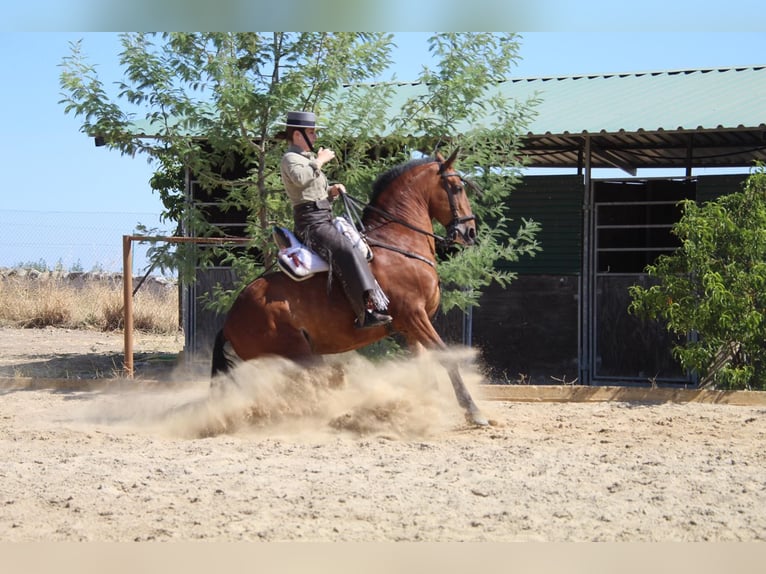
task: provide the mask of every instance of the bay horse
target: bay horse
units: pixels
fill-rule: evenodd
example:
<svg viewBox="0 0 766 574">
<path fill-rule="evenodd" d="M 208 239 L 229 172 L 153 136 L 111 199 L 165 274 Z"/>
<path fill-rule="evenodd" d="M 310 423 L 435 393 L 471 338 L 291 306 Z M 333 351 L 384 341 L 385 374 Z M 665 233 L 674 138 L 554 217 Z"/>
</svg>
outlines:
<svg viewBox="0 0 766 574">
<path fill-rule="evenodd" d="M 265 274 L 247 285 L 235 300 L 215 341 L 212 360 L 212 377 L 228 372 L 237 358 L 245 361 L 266 356 L 279 356 L 301 363 L 310 363 L 312 357 L 355 350 L 384 338 L 391 328 L 403 336 L 409 349 L 415 353 L 422 353 L 425 349 L 446 350 L 446 345 L 430 322 L 440 303 L 440 289 L 436 266 L 436 240 L 440 238 L 434 234 L 433 219 L 446 227 L 449 242 L 470 245 L 476 242 L 476 224 L 464 186 L 467 182 L 452 168 L 457 154 L 456 149 L 446 161 L 438 152 L 435 157 L 417 159 L 398 165 L 379 176 L 373 186 L 373 195 L 361 214 L 364 234 L 375 255 L 370 263 L 374 275 L 389 299 L 388 313 L 393 319 L 391 324 L 362 330 L 354 327 L 354 314 L 337 281 L 332 283 L 328 294 L 328 272 L 319 273 L 299 283 L 280 271 Z M 446 366 L 459 405 L 464 409 L 467 420 L 477 425 L 489 424 L 473 400 L 455 363 Z"/>
</svg>

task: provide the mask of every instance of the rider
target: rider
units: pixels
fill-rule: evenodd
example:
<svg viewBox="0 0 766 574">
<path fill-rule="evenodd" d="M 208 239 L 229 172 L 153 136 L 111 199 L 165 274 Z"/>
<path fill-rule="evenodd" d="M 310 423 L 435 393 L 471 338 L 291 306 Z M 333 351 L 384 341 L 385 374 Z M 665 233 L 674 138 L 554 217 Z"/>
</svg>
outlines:
<svg viewBox="0 0 766 574">
<path fill-rule="evenodd" d="M 372 274 L 365 257 L 332 223 L 331 201 L 335 200 L 341 192 L 345 192 L 345 185 L 338 183 L 330 186 L 322 170 L 323 165 L 335 158 L 335 151 L 321 147 L 314 153 L 314 143 L 317 139 L 315 113 L 306 111 L 288 112 L 285 124 L 288 148 L 281 161 L 281 178 L 293 206 L 295 233 L 306 245 L 328 261 L 335 277 L 339 280 L 356 316 L 355 327 L 368 328 L 389 324 L 393 319 L 384 313 L 385 297 Z"/>
</svg>

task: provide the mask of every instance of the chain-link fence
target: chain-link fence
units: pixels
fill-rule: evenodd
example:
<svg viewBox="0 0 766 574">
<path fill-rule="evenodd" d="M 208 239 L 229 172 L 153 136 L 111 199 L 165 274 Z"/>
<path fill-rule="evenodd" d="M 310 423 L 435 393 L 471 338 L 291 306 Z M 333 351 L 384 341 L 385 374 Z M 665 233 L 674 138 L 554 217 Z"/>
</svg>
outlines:
<svg viewBox="0 0 766 574">
<path fill-rule="evenodd" d="M 84 271 L 123 272 L 122 235 L 140 234 L 137 226 L 142 225 L 151 230 L 153 235 L 173 235 L 175 230 L 173 224 L 160 222 L 158 213 L 73 212 L 51 211 L 0 210 L 0 267 L 34 266 L 39 268 Z M 148 271 L 147 251 L 152 245 L 148 243 L 136 243 L 133 253 L 133 274 L 139 275 Z"/>
</svg>

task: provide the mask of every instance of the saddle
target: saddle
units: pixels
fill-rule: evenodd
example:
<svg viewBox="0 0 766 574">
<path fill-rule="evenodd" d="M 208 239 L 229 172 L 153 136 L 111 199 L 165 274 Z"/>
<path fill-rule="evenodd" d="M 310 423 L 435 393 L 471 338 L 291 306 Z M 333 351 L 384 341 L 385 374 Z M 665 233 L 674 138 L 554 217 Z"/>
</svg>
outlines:
<svg viewBox="0 0 766 574">
<path fill-rule="evenodd" d="M 295 281 L 302 281 L 317 273 L 329 271 L 329 264 L 324 259 L 301 242 L 288 228 L 276 225 L 273 229 L 273 237 L 279 249 L 277 260 L 280 269 Z M 373 253 L 366 241 L 355 227 L 345 217 L 335 217 L 332 224 L 351 242 L 354 248 L 362 252 L 368 261 L 372 261 Z"/>
</svg>

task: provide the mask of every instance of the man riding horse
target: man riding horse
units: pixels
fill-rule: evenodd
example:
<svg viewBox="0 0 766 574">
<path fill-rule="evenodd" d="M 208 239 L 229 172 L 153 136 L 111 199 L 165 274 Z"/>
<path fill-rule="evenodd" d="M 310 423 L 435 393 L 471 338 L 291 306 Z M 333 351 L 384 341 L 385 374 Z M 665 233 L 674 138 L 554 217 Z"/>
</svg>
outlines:
<svg viewBox="0 0 766 574">
<path fill-rule="evenodd" d="M 334 151 L 321 147 L 314 153 L 317 126 L 314 112 L 295 111 L 287 113 L 286 130 L 288 148 L 281 161 L 281 176 L 286 191 L 293 206 L 294 230 L 299 239 L 328 262 L 333 272 L 327 275 L 339 281 L 356 317 L 355 326 L 364 329 L 389 324 L 392 320 L 391 316 L 385 314 L 385 300 L 364 256 L 333 224 L 331 203 L 345 190 L 344 184 L 329 185 L 321 167 L 336 157 Z"/>
<path fill-rule="evenodd" d="M 331 222 L 330 199 L 343 190 L 343 186 L 329 186 L 320 168 L 335 155 L 321 148 L 317 154 L 310 153 L 315 137 L 315 115 L 296 111 L 287 117 L 290 147 L 281 164 L 286 189 L 295 207 L 296 232 L 333 266 L 345 290 L 328 288 L 325 276 L 319 272 L 297 281 L 290 274 L 277 271 L 265 273 L 245 286 L 234 301 L 215 340 L 211 365 L 211 386 L 217 386 L 238 362 L 277 356 L 311 368 L 321 356 L 349 352 L 381 340 L 393 328 L 415 354 L 428 350 L 445 351 L 449 349 L 430 322 L 441 301 L 435 253 L 436 242 L 476 243 L 476 224 L 466 189 L 467 183 L 454 167 L 458 149 L 445 159 L 437 152 L 434 157 L 414 159 L 379 174 L 362 217 L 367 241 L 375 253 L 368 270 L 365 255 L 355 256 L 346 252 L 354 244 L 337 234 Z M 459 404 L 472 424 L 485 425 L 490 423 L 475 403 L 459 371 L 459 358 L 444 354 L 443 359 Z M 385 301 L 386 313 L 366 307 L 378 295 Z M 433 219 L 442 224 L 447 231 L 445 238 L 434 233 Z M 378 328 L 353 328 L 357 326 L 369 327 L 377 323 Z"/>
</svg>

